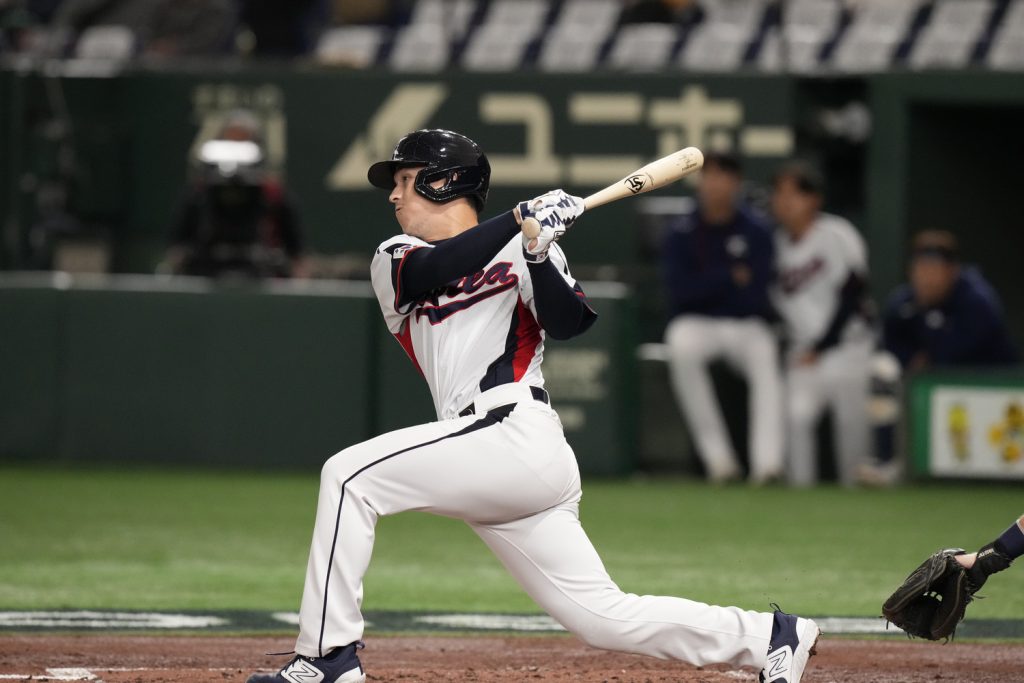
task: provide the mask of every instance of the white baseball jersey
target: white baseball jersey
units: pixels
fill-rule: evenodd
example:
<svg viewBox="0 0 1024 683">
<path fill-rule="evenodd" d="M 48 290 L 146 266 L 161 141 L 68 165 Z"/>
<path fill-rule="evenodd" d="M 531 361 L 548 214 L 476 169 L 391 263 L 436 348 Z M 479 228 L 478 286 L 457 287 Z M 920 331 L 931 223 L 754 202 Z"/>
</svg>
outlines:
<svg viewBox="0 0 1024 683">
<path fill-rule="evenodd" d="M 773 301 L 785 322 L 795 350 L 808 350 L 824 335 L 837 310 L 840 291 L 852 273 L 865 277 L 867 272 L 866 248 L 863 240 L 852 224 L 845 219 L 831 214 L 821 213 L 812 226 L 799 241 L 795 241 L 781 229 L 776 234 L 777 281 L 773 295 Z M 869 329 L 861 316 L 853 316 L 839 338 L 844 341 L 868 337 Z"/>
<path fill-rule="evenodd" d="M 377 249 L 371 267 L 371 280 L 388 328 L 405 350 L 428 384 L 439 420 L 455 417 L 480 393 L 501 384 L 520 382 L 542 388 L 544 383 L 541 367 L 545 335 L 537 320 L 532 283 L 522 251 L 522 239 L 517 235 L 480 271 L 452 282 L 413 303 L 400 305 L 399 276 L 407 255 L 420 248 L 434 248 L 430 243 L 409 235 L 399 235 L 384 242 Z M 577 283 L 570 275 L 563 252 L 555 244 L 548 254 L 570 287 Z"/>
</svg>

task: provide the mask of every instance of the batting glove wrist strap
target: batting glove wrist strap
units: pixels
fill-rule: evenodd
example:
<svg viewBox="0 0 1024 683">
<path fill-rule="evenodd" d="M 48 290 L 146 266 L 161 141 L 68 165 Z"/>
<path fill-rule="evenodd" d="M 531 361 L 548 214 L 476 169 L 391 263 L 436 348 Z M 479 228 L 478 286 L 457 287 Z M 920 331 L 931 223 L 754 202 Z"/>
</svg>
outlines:
<svg viewBox="0 0 1024 683">
<path fill-rule="evenodd" d="M 540 225 L 540 232 L 536 237 L 530 238 L 524 233 L 522 237 L 524 257 L 528 262 L 539 263 L 547 259 L 549 247 L 566 232 L 567 227 L 552 207 L 547 207 L 538 211 L 532 216 Z"/>
</svg>

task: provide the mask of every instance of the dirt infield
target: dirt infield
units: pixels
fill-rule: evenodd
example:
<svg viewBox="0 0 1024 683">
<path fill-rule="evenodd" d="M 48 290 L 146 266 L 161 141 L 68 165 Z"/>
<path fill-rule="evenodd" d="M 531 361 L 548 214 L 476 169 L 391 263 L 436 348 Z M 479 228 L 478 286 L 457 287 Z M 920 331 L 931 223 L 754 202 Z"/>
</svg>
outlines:
<svg viewBox="0 0 1024 683">
<path fill-rule="evenodd" d="M 361 655 L 369 681 L 411 683 L 449 681 L 521 683 L 551 681 L 571 681 L 605 683 L 715 683 L 756 680 L 756 672 L 731 670 L 727 667 L 696 668 L 680 664 L 593 650 L 565 636 L 467 637 L 416 637 L 373 637 Z M 7 680 L 99 680 L 105 683 L 188 683 L 232 681 L 242 682 L 252 670 L 277 668 L 288 658 L 265 656 L 263 652 L 290 649 L 291 641 L 281 638 L 187 637 L 17 635 L 0 637 L 0 677 Z M 1024 645 L 953 643 L 945 645 L 917 641 L 823 638 L 804 681 L 811 683 L 842 682 L 890 683 L 1024 681 Z"/>
</svg>

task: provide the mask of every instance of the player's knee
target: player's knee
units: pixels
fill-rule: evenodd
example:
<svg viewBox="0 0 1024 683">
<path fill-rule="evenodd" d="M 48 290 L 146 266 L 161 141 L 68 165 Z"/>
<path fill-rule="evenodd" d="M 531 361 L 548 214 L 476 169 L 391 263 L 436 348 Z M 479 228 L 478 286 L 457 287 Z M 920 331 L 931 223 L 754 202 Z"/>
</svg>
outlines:
<svg viewBox="0 0 1024 683">
<path fill-rule="evenodd" d="M 339 452 L 327 460 L 324 464 L 321 470 L 321 481 L 344 481 L 348 479 L 353 472 L 353 463 L 355 459 L 352 456 L 352 449 L 348 448 Z"/>
<path fill-rule="evenodd" d="M 593 616 L 584 624 L 574 631 L 575 635 L 587 645 L 598 649 L 611 650 L 617 650 L 622 649 L 624 645 L 622 633 L 615 622 L 598 616 Z"/>
<path fill-rule="evenodd" d="M 791 396 L 787 406 L 786 413 L 788 422 L 795 427 L 802 428 L 815 423 L 818 416 L 816 407 L 813 401 Z"/>
<path fill-rule="evenodd" d="M 703 354 L 704 339 L 699 330 L 692 322 L 681 320 L 672 323 L 667 330 L 665 339 L 673 359 L 683 359 L 699 357 Z"/>
<path fill-rule="evenodd" d="M 621 650 L 625 645 L 624 640 L 626 636 L 623 631 L 622 620 L 615 618 L 617 611 L 616 606 L 624 595 L 617 591 L 610 591 L 590 604 L 589 609 L 575 614 L 574 618 L 563 624 L 586 644 L 592 647 L 609 650 Z"/>
</svg>

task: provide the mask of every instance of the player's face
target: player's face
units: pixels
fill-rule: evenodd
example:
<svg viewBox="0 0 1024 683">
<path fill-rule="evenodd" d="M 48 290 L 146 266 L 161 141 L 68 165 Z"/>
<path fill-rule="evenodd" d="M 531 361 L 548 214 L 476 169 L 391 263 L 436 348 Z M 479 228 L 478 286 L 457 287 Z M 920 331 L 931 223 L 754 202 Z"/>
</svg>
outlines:
<svg viewBox="0 0 1024 683">
<path fill-rule="evenodd" d="M 772 196 L 772 212 L 778 222 L 788 231 L 798 230 L 807 226 L 813 221 L 820 207 L 820 198 L 816 195 L 803 192 L 793 178 L 784 176 L 776 182 Z"/>
<path fill-rule="evenodd" d="M 420 236 L 425 223 L 437 212 L 438 206 L 415 191 L 415 179 L 422 166 L 412 168 L 399 168 L 394 175 L 395 185 L 389 197 L 389 201 L 394 205 L 396 218 L 405 234 Z"/>
<path fill-rule="evenodd" d="M 924 256 L 918 256 L 911 261 L 909 276 L 915 298 L 920 305 L 929 306 L 940 303 L 945 299 L 957 276 L 958 272 L 957 266 L 939 258 Z"/>
<path fill-rule="evenodd" d="M 722 210 L 734 205 L 740 188 L 740 179 L 737 175 L 723 170 L 715 166 L 709 166 L 702 171 L 701 180 L 698 189 L 698 194 L 702 205 L 713 210 Z"/>
</svg>

